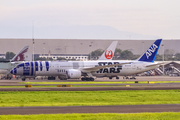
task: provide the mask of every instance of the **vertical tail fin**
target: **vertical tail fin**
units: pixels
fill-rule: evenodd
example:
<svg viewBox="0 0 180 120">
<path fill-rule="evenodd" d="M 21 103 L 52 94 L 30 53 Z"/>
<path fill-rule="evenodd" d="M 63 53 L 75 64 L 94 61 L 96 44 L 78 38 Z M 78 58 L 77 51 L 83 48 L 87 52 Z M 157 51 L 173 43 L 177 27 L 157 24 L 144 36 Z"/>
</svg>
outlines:
<svg viewBox="0 0 180 120">
<path fill-rule="evenodd" d="M 28 57 L 28 59 L 26 58 L 27 54 L 25 57 L 25 53 L 27 53 L 29 48 L 29 46 L 26 46 L 22 48 L 21 51 L 12 58 L 11 62 L 18 61 L 22 61 L 31 60 L 33 59 L 29 59 Z"/>
<path fill-rule="evenodd" d="M 162 39 L 157 39 L 150 47 L 138 60 L 139 61 L 150 62 L 154 62 L 155 59 L 158 51 L 161 43 L 162 41 Z"/>
<path fill-rule="evenodd" d="M 112 60 L 112 59 L 114 55 L 114 54 L 118 41 L 113 41 L 111 44 L 105 51 L 98 60 Z"/>
</svg>

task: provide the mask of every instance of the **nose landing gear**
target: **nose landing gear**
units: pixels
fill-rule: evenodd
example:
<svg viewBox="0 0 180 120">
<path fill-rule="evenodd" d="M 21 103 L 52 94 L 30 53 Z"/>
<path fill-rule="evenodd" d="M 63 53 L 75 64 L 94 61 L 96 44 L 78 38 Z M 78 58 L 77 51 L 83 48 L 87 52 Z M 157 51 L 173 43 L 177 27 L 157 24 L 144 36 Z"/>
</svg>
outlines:
<svg viewBox="0 0 180 120">
<path fill-rule="evenodd" d="M 26 79 L 27 78 L 22 78 L 22 81 L 25 81 Z"/>
<path fill-rule="evenodd" d="M 118 75 L 117 77 L 116 75 L 116 79 L 119 79 Z M 109 79 L 112 79 L 114 77 L 109 77 Z"/>
</svg>

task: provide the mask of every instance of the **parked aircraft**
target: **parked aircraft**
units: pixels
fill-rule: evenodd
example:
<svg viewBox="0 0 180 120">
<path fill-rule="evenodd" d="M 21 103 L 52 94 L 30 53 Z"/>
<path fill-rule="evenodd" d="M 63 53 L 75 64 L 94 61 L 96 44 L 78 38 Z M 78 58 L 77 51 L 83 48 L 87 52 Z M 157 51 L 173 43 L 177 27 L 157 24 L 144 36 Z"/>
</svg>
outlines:
<svg viewBox="0 0 180 120">
<path fill-rule="evenodd" d="M 26 46 L 22 48 L 19 53 L 14 56 L 10 61 L 0 61 L 0 74 L 8 74 L 12 68 L 13 68 L 17 65 L 21 63 L 23 62 L 21 61 L 31 61 L 32 59 L 31 55 L 27 53 L 29 48 L 29 46 Z"/>
<path fill-rule="evenodd" d="M 153 69 L 157 68 L 162 63 L 154 62 L 156 56 L 161 43 L 162 39 L 157 39 L 150 47 L 139 59 L 135 60 L 107 60 L 87 61 L 34 61 L 21 63 L 11 70 L 11 74 L 25 76 L 29 77 L 36 76 L 49 76 L 49 78 L 56 78 L 53 76 L 57 76 L 61 79 L 77 79 L 81 78 L 82 81 L 87 80 L 95 81 L 94 80 L 95 77 L 110 77 L 108 78 L 112 79 L 112 77 L 120 78 L 117 76 L 125 76 L 132 75 L 143 72 Z M 111 54 L 106 54 L 104 55 L 107 59 L 112 57 Z M 25 77 L 21 80 L 25 80 L 26 77 Z"/>
<path fill-rule="evenodd" d="M 115 51 L 118 41 L 113 41 L 111 44 L 104 52 L 100 57 L 98 60 L 112 60 L 114 55 Z"/>
</svg>

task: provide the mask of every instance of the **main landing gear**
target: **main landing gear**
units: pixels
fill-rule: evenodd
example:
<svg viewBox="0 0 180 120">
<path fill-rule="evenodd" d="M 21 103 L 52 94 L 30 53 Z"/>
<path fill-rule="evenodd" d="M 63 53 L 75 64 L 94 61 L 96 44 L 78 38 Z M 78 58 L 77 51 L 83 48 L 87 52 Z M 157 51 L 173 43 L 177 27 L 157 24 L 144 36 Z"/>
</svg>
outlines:
<svg viewBox="0 0 180 120">
<path fill-rule="evenodd" d="M 94 78 L 92 77 L 84 77 L 80 79 L 83 81 L 94 81 Z"/>
<path fill-rule="evenodd" d="M 109 77 L 109 79 L 112 79 L 114 77 Z M 118 75 L 116 78 L 117 79 L 119 79 Z"/>
<path fill-rule="evenodd" d="M 67 80 L 67 78 L 60 78 L 60 80 Z"/>
<path fill-rule="evenodd" d="M 130 77 L 126 76 L 123 76 L 123 79 L 136 79 L 136 77 L 134 76 Z"/>
<path fill-rule="evenodd" d="M 48 80 L 55 80 L 56 78 L 57 77 L 50 76 L 49 75 Z"/>
</svg>

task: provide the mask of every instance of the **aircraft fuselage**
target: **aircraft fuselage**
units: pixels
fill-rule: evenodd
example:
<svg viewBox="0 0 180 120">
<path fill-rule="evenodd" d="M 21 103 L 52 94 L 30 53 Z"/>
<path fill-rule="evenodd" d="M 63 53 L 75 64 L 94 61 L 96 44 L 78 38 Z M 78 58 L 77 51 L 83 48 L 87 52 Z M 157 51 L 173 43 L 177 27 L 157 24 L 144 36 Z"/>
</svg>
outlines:
<svg viewBox="0 0 180 120">
<path fill-rule="evenodd" d="M 26 62 L 21 64 L 15 68 L 12 74 L 26 76 L 57 76 L 66 75 L 68 70 L 77 70 L 81 71 L 82 69 L 108 65 L 117 64 L 128 62 L 132 62 L 131 64 L 127 64 L 119 66 L 109 67 L 101 69 L 100 70 L 91 72 L 92 75 L 98 77 L 107 77 L 122 76 L 131 75 L 147 71 L 158 67 L 159 66 L 146 67 L 147 64 L 154 64 L 150 62 L 131 61 L 121 61 L 115 60 L 117 61 L 112 60 L 114 61 L 44 61 Z"/>
</svg>

